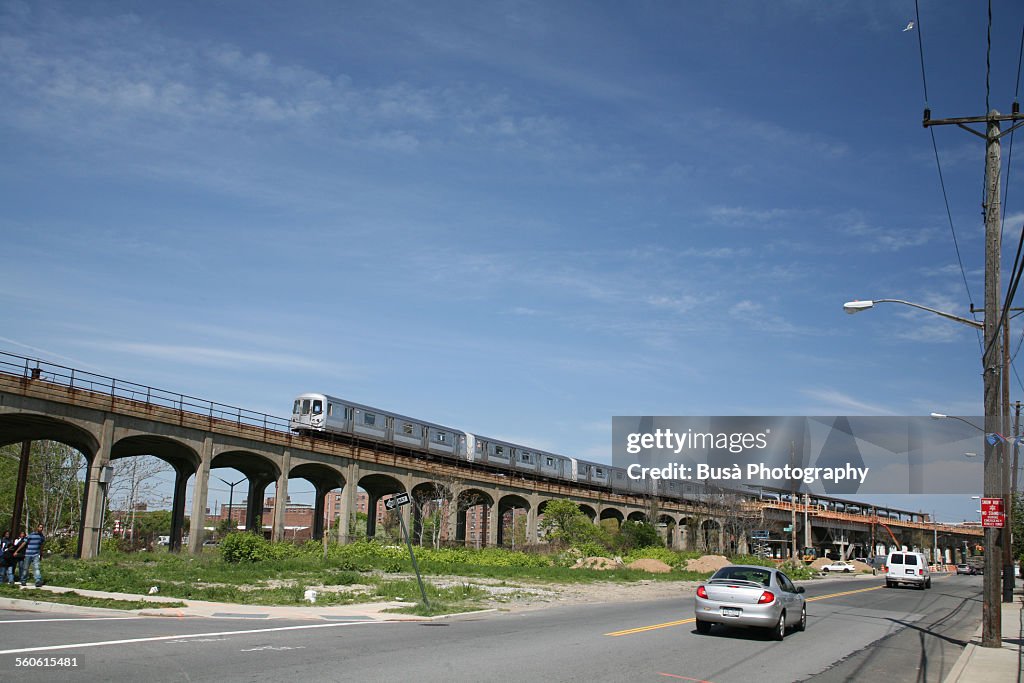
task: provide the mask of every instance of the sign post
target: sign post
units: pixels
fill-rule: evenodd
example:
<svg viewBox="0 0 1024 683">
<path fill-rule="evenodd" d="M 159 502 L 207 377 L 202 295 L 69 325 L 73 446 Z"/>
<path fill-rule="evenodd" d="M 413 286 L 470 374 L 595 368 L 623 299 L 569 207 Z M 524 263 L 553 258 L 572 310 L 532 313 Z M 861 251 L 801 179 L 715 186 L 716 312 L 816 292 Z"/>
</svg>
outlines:
<svg viewBox="0 0 1024 683">
<path fill-rule="evenodd" d="M 407 545 L 423 602 L 427 609 L 431 609 L 420 574 L 407 528 L 405 524 L 403 516 L 399 510 L 398 515 L 404 539 Z M 397 509 L 410 503 L 410 497 L 408 493 L 403 492 L 393 496 L 384 501 L 385 508 L 389 511 Z"/>
<path fill-rule="evenodd" d="M 983 497 L 981 500 L 981 521 L 983 527 L 988 527 L 1001 528 L 1005 526 L 1005 513 L 1002 498 L 992 497 Z M 990 558 L 986 558 L 987 563 Z"/>
</svg>

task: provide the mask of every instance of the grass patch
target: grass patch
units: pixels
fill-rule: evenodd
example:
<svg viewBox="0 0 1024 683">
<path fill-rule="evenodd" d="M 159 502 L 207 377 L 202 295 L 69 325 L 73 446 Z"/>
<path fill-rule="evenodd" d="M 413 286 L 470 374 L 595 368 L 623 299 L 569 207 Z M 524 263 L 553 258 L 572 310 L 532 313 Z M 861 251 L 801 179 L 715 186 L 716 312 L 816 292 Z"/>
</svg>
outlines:
<svg viewBox="0 0 1024 683">
<path fill-rule="evenodd" d="M 28 591 L 5 585 L 0 585 L 0 597 L 5 597 L 42 602 L 47 602 L 99 608 L 126 610 L 135 610 L 151 608 L 164 608 L 171 607 L 176 608 L 185 607 L 185 603 L 179 602 L 151 602 L 143 600 L 134 601 L 92 597 L 79 594 L 73 591 L 58 593 L 42 590 Z"/>
<path fill-rule="evenodd" d="M 412 605 L 421 601 L 417 582 L 406 577 L 413 572 L 405 547 L 362 541 L 343 546 L 331 543 L 325 559 L 321 543 L 301 545 L 276 544 L 268 551 L 262 543 L 254 547 L 265 554 L 265 559 L 243 559 L 213 550 L 193 557 L 185 553 L 121 553 L 105 551 L 100 557 L 87 560 L 50 556 L 44 559 L 48 582 L 59 586 L 146 595 L 152 586 L 159 586 L 160 596 L 249 605 L 307 605 L 303 592 L 311 586 L 318 590 L 316 605 L 337 605 L 376 601 L 405 600 Z M 676 568 L 670 573 L 656 574 L 622 568 L 607 571 L 568 568 L 574 558 L 562 553 L 543 554 L 497 549 L 446 549 L 416 548 L 417 559 L 424 577 L 444 577 L 439 589 L 426 580 L 429 599 L 446 605 L 446 609 L 475 609 L 489 594 L 465 581 L 452 583 L 451 576 L 515 582 L 522 581 L 555 585 L 603 582 L 624 583 L 658 581 L 703 580 L 709 574 L 680 570 L 680 566 L 687 555 L 660 549 L 653 553 Z"/>
</svg>

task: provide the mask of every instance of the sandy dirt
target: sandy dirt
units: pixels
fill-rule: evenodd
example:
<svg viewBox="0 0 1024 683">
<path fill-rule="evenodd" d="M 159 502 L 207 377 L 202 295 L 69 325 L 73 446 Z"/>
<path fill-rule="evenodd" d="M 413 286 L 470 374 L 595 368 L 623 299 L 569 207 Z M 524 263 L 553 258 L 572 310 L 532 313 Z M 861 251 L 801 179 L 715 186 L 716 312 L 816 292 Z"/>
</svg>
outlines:
<svg viewBox="0 0 1024 683">
<path fill-rule="evenodd" d="M 633 583 L 597 582 L 568 585 L 558 584 L 530 583 L 522 581 L 504 582 L 478 578 L 440 577 L 430 577 L 431 582 L 440 587 L 461 583 L 467 583 L 487 591 L 489 595 L 484 606 L 509 611 L 540 609 L 561 605 L 625 602 L 678 598 L 684 600 L 692 598 L 700 582 L 694 581 L 641 580 Z"/>
</svg>

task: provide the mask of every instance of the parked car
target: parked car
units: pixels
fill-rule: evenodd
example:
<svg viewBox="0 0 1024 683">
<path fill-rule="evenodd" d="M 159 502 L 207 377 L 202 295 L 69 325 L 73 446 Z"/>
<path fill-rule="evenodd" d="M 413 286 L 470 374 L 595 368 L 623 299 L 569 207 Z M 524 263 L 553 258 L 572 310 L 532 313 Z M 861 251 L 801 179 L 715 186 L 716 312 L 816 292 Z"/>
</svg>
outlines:
<svg viewBox="0 0 1024 683">
<path fill-rule="evenodd" d="M 789 626 L 803 632 L 807 622 L 804 588 L 795 586 L 788 576 L 777 569 L 763 566 L 731 565 L 720 569 L 705 582 L 698 587 L 695 602 L 696 631 L 702 634 L 709 634 L 714 624 L 741 627 L 758 627 L 768 629 L 775 640 L 782 640 Z"/>
<path fill-rule="evenodd" d="M 959 575 L 974 575 L 978 573 L 975 567 L 969 564 L 958 564 L 956 567 L 956 573 Z"/>
<path fill-rule="evenodd" d="M 857 570 L 851 563 L 843 561 L 835 561 L 830 564 L 820 567 L 820 572 L 827 574 L 831 572 L 851 573 Z"/>
<path fill-rule="evenodd" d="M 905 551 L 895 551 L 889 553 L 886 562 L 886 587 L 896 587 L 904 583 L 916 586 L 923 590 L 931 587 L 930 570 L 925 556 L 921 552 Z"/>
</svg>

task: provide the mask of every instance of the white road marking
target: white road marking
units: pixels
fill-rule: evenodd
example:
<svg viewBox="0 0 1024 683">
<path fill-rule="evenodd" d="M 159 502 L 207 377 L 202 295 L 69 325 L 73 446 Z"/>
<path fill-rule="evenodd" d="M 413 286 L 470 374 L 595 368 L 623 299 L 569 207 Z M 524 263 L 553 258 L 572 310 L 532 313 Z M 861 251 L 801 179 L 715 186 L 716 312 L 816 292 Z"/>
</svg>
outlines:
<svg viewBox="0 0 1024 683">
<path fill-rule="evenodd" d="M 29 623 L 66 622 L 78 622 L 108 620 L 123 620 L 142 619 L 147 617 L 124 616 L 126 617 L 105 617 L 83 618 L 54 618 L 32 619 L 8 620 L 0 621 L 0 624 Z"/>
<path fill-rule="evenodd" d="M 274 632 L 359 625 L 364 625 L 370 623 L 383 623 L 385 622 L 354 622 L 303 625 L 246 630 L 163 636 L 116 640 L 33 647 L 4 650 L 0 650 L 0 654 L 12 654 L 61 650 L 147 642 L 168 641 L 184 639 L 201 638 Z"/>
</svg>

